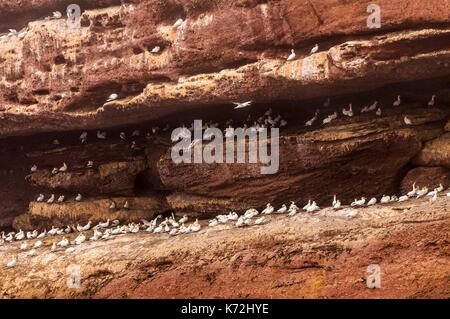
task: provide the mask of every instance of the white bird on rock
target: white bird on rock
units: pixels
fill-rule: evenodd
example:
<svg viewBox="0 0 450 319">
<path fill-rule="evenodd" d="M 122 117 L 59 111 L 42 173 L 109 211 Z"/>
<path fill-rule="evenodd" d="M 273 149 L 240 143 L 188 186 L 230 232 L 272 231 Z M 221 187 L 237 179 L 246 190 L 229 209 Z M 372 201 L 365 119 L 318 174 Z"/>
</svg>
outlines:
<svg viewBox="0 0 450 319">
<path fill-rule="evenodd" d="M 402 96 L 398 95 L 396 100 L 393 102 L 393 106 L 400 106 L 401 102 L 401 97 Z"/>
<path fill-rule="evenodd" d="M 382 115 L 382 111 L 381 108 L 378 108 L 376 112 L 377 117 L 378 116 L 381 116 Z"/>
<path fill-rule="evenodd" d="M 404 116 L 404 123 L 407 125 L 411 125 L 412 123 L 411 119 L 410 119 L 406 116 Z"/>
<path fill-rule="evenodd" d="M 75 201 L 80 202 L 82 200 L 82 196 L 79 192 L 75 198 Z"/>
<path fill-rule="evenodd" d="M 59 169 L 60 172 L 66 172 L 68 168 L 67 164 L 64 162 L 63 164 Z"/>
<path fill-rule="evenodd" d="M 69 241 L 64 237 L 63 236 L 62 240 L 57 243 L 57 245 L 61 247 L 65 247 L 69 245 Z"/>
<path fill-rule="evenodd" d="M 266 206 L 266 208 L 260 213 L 263 214 L 270 214 L 274 212 L 274 208 L 269 202 Z"/>
<path fill-rule="evenodd" d="M 43 194 L 41 194 L 37 197 L 36 201 L 39 202 L 43 202 L 44 198 L 45 198 Z"/>
<path fill-rule="evenodd" d="M 32 171 L 32 173 L 37 171 L 37 166 L 35 165 L 33 165 L 30 170 L 31 173 Z"/>
<path fill-rule="evenodd" d="M 55 195 L 53 194 L 51 194 L 51 196 L 47 201 L 47 203 L 51 204 L 52 203 L 55 201 Z"/>
<path fill-rule="evenodd" d="M 33 247 L 36 248 L 38 248 L 42 246 L 43 242 L 41 240 L 37 240 L 39 241 L 36 241 Z"/>
<path fill-rule="evenodd" d="M 316 45 L 311 49 L 310 53 L 313 54 L 317 52 L 318 52 L 319 48 L 319 45 L 318 44 L 314 44 Z"/>
<path fill-rule="evenodd" d="M 407 194 L 408 197 L 412 197 L 416 195 L 416 191 L 417 191 L 416 187 L 416 183 L 414 181 L 413 185 L 413 189 L 409 192 Z"/>
<path fill-rule="evenodd" d="M 356 200 L 356 199 L 352 202 L 350 206 L 363 206 L 365 204 L 366 200 L 365 196 L 364 198 L 363 196 L 360 200 Z"/>
<path fill-rule="evenodd" d="M 376 204 L 377 203 L 377 199 L 374 197 L 372 198 L 371 198 L 367 204 L 367 206 L 371 206 Z"/>
<path fill-rule="evenodd" d="M 179 18 L 173 25 L 174 28 L 178 28 L 181 27 L 184 21 L 182 18 Z"/>
<path fill-rule="evenodd" d="M 86 236 L 82 233 L 76 237 L 74 241 L 75 243 L 75 244 L 79 245 L 83 243 L 86 239 Z"/>
<path fill-rule="evenodd" d="M 276 213 L 278 214 L 282 214 L 287 212 L 287 207 L 284 203 L 281 208 L 278 209 Z"/>
<path fill-rule="evenodd" d="M 8 268 L 11 268 L 16 266 L 17 262 L 17 259 L 15 258 L 11 260 L 6 264 L 7 269 Z"/>
<path fill-rule="evenodd" d="M 263 216 L 255 220 L 255 225 L 260 225 L 266 223 L 268 221 L 265 216 Z"/>
<path fill-rule="evenodd" d="M 349 117 L 353 117 L 354 113 L 353 114 L 352 104 L 350 103 L 348 107 L 349 107 L 347 111 L 344 107 L 342 110 L 343 115 L 345 115 Z"/>
<path fill-rule="evenodd" d="M 309 120 L 305 123 L 305 126 L 312 126 L 317 119 L 317 118 L 319 114 L 319 110 L 316 110 L 314 117 Z"/>
<path fill-rule="evenodd" d="M 118 99 L 119 95 L 118 97 L 118 94 L 114 93 L 110 95 L 109 94 L 107 101 L 107 102 L 114 101 L 114 100 Z"/>
<path fill-rule="evenodd" d="M 58 197 L 57 201 L 58 203 L 62 203 L 64 201 L 65 197 L 66 196 L 62 195 Z"/>
<path fill-rule="evenodd" d="M 161 50 L 160 46 L 156 46 L 149 52 L 153 53 L 157 53 L 160 52 L 160 48 Z"/>
<path fill-rule="evenodd" d="M 91 160 L 90 159 L 87 163 L 86 167 L 88 168 L 92 168 L 94 166 L 94 162 Z"/>
<path fill-rule="evenodd" d="M 428 102 L 428 106 L 434 106 L 435 104 L 436 95 L 432 95 L 432 97 L 430 101 Z"/>
<path fill-rule="evenodd" d="M 62 18 L 62 13 L 60 11 L 56 11 L 51 14 L 53 14 L 53 18 L 55 19 L 59 19 Z"/>
<path fill-rule="evenodd" d="M 103 131 L 97 131 L 97 138 L 100 139 L 106 139 L 106 137 L 107 133 L 105 131 L 101 132 Z"/>
<path fill-rule="evenodd" d="M 403 202 L 408 200 L 410 198 L 406 195 L 402 195 L 404 196 L 400 196 L 398 200 L 398 202 Z"/>
<path fill-rule="evenodd" d="M 316 203 L 314 200 L 311 205 L 307 208 L 307 212 L 312 212 L 320 210 L 320 208 Z"/>
<path fill-rule="evenodd" d="M 58 168 L 53 168 L 52 173 L 51 171 L 52 175 L 58 174 L 57 173 L 59 172 Z"/>
<path fill-rule="evenodd" d="M 291 61 L 295 59 L 296 57 L 296 55 L 294 49 L 291 49 L 291 54 L 287 57 L 287 61 Z"/>
</svg>

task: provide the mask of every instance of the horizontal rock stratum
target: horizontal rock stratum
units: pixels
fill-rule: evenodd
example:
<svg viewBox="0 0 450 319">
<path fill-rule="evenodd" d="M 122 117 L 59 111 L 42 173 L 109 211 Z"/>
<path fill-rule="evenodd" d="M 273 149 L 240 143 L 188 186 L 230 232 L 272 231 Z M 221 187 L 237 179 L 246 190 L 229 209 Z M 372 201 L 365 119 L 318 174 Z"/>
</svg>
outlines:
<svg viewBox="0 0 450 319">
<path fill-rule="evenodd" d="M 0 136 L 32 134 L 37 132 L 105 127 L 129 124 L 148 119 L 156 119 L 194 107 L 210 108 L 235 100 L 253 100 L 266 103 L 287 98 L 299 100 L 369 90 L 391 83 L 450 75 L 450 0 L 437 0 L 432 2 L 402 0 L 377 2 L 381 8 L 381 29 L 367 29 L 367 1 L 304 1 L 290 0 L 262 3 L 256 1 L 159 1 L 147 0 L 119 5 L 119 1 L 81 1 L 81 29 L 68 30 L 64 19 L 44 19 L 56 5 L 64 11 L 68 1 L 57 2 L 48 0 L 14 3 L 2 0 L 0 4 L 1 31 L 13 26 L 18 29 L 27 28 L 28 32 L 24 39 L 13 37 L 0 41 Z M 285 59 L 291 48 L 295 49 L 299 59 L 286 63 Z M 105 104 L 107 97 L 113 92 L 119 93 L 119 100 Z M 315 42 L 320 45 L 319 52 L 310 56 L 309 51 Z M 184 19 L 183 26 L 177 29 L 171 26 L 179 17 Z M 155 55 L 150 52 L 154 46 L 161 46 L 161 51 Z M 22 12 L 31 12 L 27 17 Z"/>
</svg>

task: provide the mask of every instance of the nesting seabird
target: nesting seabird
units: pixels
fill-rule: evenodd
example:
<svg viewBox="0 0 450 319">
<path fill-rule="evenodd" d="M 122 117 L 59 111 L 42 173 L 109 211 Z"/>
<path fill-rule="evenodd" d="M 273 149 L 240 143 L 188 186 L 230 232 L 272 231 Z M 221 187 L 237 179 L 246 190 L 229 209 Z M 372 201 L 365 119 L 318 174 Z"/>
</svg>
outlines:
<svg viewBox="0 0 450 319">
<path fill-rule="evenodd" d="M 36 172 L 37 170 L 37 165 L 33 165 L 30 170 L 32 172 Z"/>
<path fill-rule="evenodd" d="M 184 21 L 182 18 L 179 18 L 173 25 L 174 28 L 178 28 L 181 27 Z"/>
<path fill-rule="evenodd" d="M 57 201 L 58 203 L 62 203 L 64 201 L 65 197 L 66 196 L 62 195 L 58 197 Z"/>
<path fill-rule="evenodd" d="M 58 11 L 56 11 L 51 14 L 53 14 L 53 18 L 55 19 L 59 19 L 62 18 L 62 13 Z"/>
<path fill-rule="evenodd" d="M 43 194 L 41 194 L 37 197 L 36 201 L 39 202 L 43 202 L 44 198 L 45 198 Z"/>
<path fill-rule="evenodd" d="M 393 102 L 393 106 L 400 106 L 401 102 L 401 97 L 402 96 L 398 95 L 396 100 Z"/>
<path fill-rule="evenodd" d="M 316 45 L 311 49 L 310 53 L 313 54 L 317 52 L 318 52 L 319 48 L 319 45 L 318 44 L 314 44 Z"/>
<path fill-rule="evenodd" d="M 97 138 L 100 139 L 106 139 L 106 135 L 107 135 L 106 131 L 97 131 Z"/>
<path fill-rule="evenodd" d="M 296 57 L 296 55 L 294 49 L 291 49 L 291 54 L 287 57 L 287 61 L 291 61 L 295 59 Z"/>
<path fill-rule="evenodd" d="M 109 95 L 107 99 L 107 102 L 110 102 L 115 100 L 119 98 L 117 97 L 119 97 L 117 93 L 113 93 Z"/>
<path fill-rule="evenodd" d="M 60 172 L 66 172 L 68 168 L 66 163 L 64 162 L 63 164 L 59 169 Z"/>
<path fill-rule="evenodd" d="M 153 53 L 157 53 L 160 52 L 160 48 L 161 50 L 160 46 L 156 46 L 149 52 Z"/>
<path fill-rule="evenodd" d="M 55 199 L 55 195 L 53 194 L 51 194 L 51 196 L 47 201 L 47 203 L 51 204 L 52 203 L 53 203 Z"/>
<path fill-rule="evenodd" d="M 79 192 L 75 198 L 75 201 L 80 202 L 82 200 L 82 196 Z"/>
<path fill-rule="evenodd" d="M 436 95 L 432 95 L 432 97 L 430 101 L 428 102 L 428 106 L 434 106 L 435 104 Z"/>
<path fill-rule="evenodd" d="M 406 116 L 404 116 L 404 123 L 407 125 L 411 125 L 412 123 L 411 119 L 410 119 Z"/>
</svg>

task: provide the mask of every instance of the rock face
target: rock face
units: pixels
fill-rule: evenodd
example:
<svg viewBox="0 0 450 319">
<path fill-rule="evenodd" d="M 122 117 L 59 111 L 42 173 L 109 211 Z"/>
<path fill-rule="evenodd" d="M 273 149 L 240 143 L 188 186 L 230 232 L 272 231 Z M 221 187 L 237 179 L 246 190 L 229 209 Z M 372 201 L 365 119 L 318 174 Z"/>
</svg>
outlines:
<svg viewBox="0 0 450 319">
<path fill-rule="evenodd" d="M 0 47 L 0 88 L 1 118 L 0 137 L 46 131 L 107 127 L 136 123 L 145 119 L 157 119 L 196 106 L 204 109 L 233 100 L 253 100 L 267 104 L 288 97 L 296 100 L 327 96 L 332 92 L 342 94 L 364 91 L 403 81 L 449 76 L 450 38 L 448 0 L 435 0 L 432 7 L 421 1 L 400 0 L 393 4 L 387 0 L 378 2 L 382 9 L 382 29 L 369 29 L 367 25 L 367 2 L 359 0 L 351 3 L 326 0 L 316 2 L 291 0 L 271 2 L 217 0 L 160 2 L 155 0 L 147 0 L 119 5 L 119 1 L 81 1 L 82 14 L 79 28 L 68 29 L 65 19 L 43 19 L 42 12 L 49 8 L 51 1 L 36 1 L 12 5 L 5 0 L 0 18 L 5 24 L 12 21 L 8 18 L 20 12 L 34 12 L 35 21 L 16 20 L 29 31 L 23 39 L 15 36 L 2 39 Z M 285 63 L 290 48 L 296 48 L 298 60 Z M 319 53 L 308 56 L 312 43 L 321 40 Z M 112 92 L 119 93 L 119 100 L 104 104 Z M 172 26 L 179 17 L 185 21 L 179 29 Z M 150 52 L 156 45 L 162 49 L 156 54 Z M 422 25 L 428 28 L 416 30 Z"/>
<path fill-rule="evenodd" d="M 413 184 L 416 183 L 416 187 L 426 187 L 431 190 L 438 187 L 441 183 L 447 189 L 450 185 L 450 170 L 446 168 L 442 167 L 418 167 L 409 171 L 403 180 L 402 179 L 401 188 L 402 194 L 406 194 L 413 188 Z"/>
<path fill-rule="evenodd" d="M 0 265 L 18 256 L 17 267 L 3 269 L 0 284 L 0 298 L 233 298 L 449 298 L 448 279 L 450 274 L 448 234 L 450 230 L 450 201 L 442 196 L 432 205 L 425 199 L 358 209 L 347 208 L 339 211 L 327 209 L 315 214 L 299 214 L 291 218 L 279 215 L 268 216 L 269 221 L 266 225 L 238 228 L 228 225 L 202 229 L 199 233 L 173 237 L 166 234 L 149 234 L 145 232 L 116 236 L 108 241 L 87 242 L 75 247 L 75 253 L 50 252 L 51 242 L 60 240 L 61 236 L 46 238 L 42 247 L 37 249 L 37 256 L 31 258 L 19 250 L 20 243 L 0 245 Z M 381 289 L 369 289 L 366 284 L 368 265 L 377 264 L 381 272 Z M 67 288 L 67 267 L 74 264 L 79 266 L 81 278 L 79 289 Z"/>
<path fill-rule="evenodd" d="M 414 160 L 414 163 L 418 165 L 431 166 L 442 166 L 450 168 L 450 133 L 446 133 L 441 136 L 427 143 L 421 151 Z"/>
</svg>

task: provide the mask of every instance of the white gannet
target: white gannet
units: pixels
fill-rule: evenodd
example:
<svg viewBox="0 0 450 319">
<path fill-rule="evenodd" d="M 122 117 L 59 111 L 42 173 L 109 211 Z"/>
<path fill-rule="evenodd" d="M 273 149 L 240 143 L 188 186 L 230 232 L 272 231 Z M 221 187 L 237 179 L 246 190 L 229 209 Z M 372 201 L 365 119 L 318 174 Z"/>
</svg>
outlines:
<svg viewBox="0 0 450 319">
<path fill-rule="evenodd" d="M 307 208 L 307 212 L 312 212 L 320 210 L 320 208 L 316 203 L 314 200 L 311 205 Z"/>
<path fill-rule="evenodd" d="M 43 202 L 44 198 L 44 196 L 45 195 L 41 194 L 37 197 L 36 201 L 39 202 Z"/>
<path fill-rule="evenodd" d="M 152 53 L 156 53 L 160 52 L 160 48 L 161 50 L 160 46 L 157 46 L 153 47 L 153 48 L 150 52 Z"/>
<path fill-rule="evenodd" d="M 398 202 L 403 202 L 408 200 L 410 198 L 406 195 L 402 195 L 404 196 L 400 196 L 398 200 Z"/>
<path fill-rule="evenodd" d="M 288 216 L 291 217 L 298 213 L 299 208 L 297 206 L 290 208 L 288 211 Z"/>
<path fill-rule="evenodd" d="M 53 168 L 52 173 L 51 171 L 52 175 L 58 174 L 57 173 L 59 172 L 58 168 Z"/>
<path fill-rule="evenodd" d="M 299 210 L 297 209 L 299 209 L 297 205 L 296 205 L 294 201 L 291 201 L 291 203 L 289 207 L 288 211 L 295 209 Z"/>
<path fill-rule="evenodd" d="M 291 53 L 290 54 L 287 58 L 287 61 L 291 61 L 295 59 L 296 57 L 296 55 L 294 49 L 291 49 Z"/>
<path fill-rule="evenodd" d="M 37 255 L 37 253 L 35 249 L 31 249 L 27 254 L 27 257 L 33 257 Z"/>
<path fill-rule="evenodd" d="M 37 230 L 35 230 L 32 232 L 28 231 L 26 234 L 26 238 L 28 239 L 32 239 L 36 238 L 38 234 Z"/>
<path fill-rule="evenodd" d="M 274 212 L 274 208 L 269 202 L 266 206 L 266 208 L 260 213 L 263 214 L 270 214 Z"/>
<path fill-rule="evenodd" d="M 266 223 L 268 221 L 266 217 L 264 216 L 261 217 L 255 220 L 255 225 L 260 225 Z"/>
<path fill-rule="evenodd" d="M 398 95 L 396 100 L 393 102 L 393 106 L 400 106 L 401 102 L 401 97 L 402 96 Z"/>
<path fill-rule="evenodd" d="M 25 238 L 25 232 L 24 234 L 23 230 L 21 230 L 16 234 L 14 235 L 16 236 L 14 236 L 16 240 L 21 240 Z"/>
<path fill-rule="evenodd" d="M 345 115 L 349 117 L 352 117 L 354 115 L 352 107 L 352 106 L 351 102 L 348 107 L 349 107 L 347 111 L 344 107 L 342 110 L 343 115 Z"/>
<path fill-rule="evenodd" d="M 57 201 L 58 203 L 62 203 L 64 201 L 65 197 L 66 196 L 62 195 L 58 197 Z"/>
<path fill-rule="evenodd" d="M 55 19 L 59 19 L 62 18 L 62 13 L 59 11 L 55 11 L 51 14 L 53 14 L 53 18 Z"/>
<path fill-rule="evenodd" d="M 97 228 L 105 228 L 109 227 L 110 222 L 110 218 L 109 220 L 108 218 L 106 222 L 99 222 L 96 227 Z"/>
<path fill-rule="evenodd" d="M 87 163 L 86 167 L 88 168 L 92 168 L 94 166 L 94 162 L 91 160 L 90 159 Z"/>
<path fill-rule="evenodd" d="M 117 95 L 119 94 L 113 93 L 109 95 L 107 99 L 107 102 L 113 101 L 117 99 L 118 99 L 119 96 Z"/>
<path fill-rule="evenodd" d="M 125 204 L 124 202 L 123 208 L 128 209 L 129 208 L 129 204 L 128 199 L 126 202 L 125 200 Z"/>
<path fill-rule="evenodd" d="M 106 139 L 106 135 L 107 135 L 106 131 L 97 131 L 97 138 L 100 139 Z"/>
<path fill-rule="evenodd" d="M 251 105 L 252 103 L 251 99 L 250 101 L 242 102 L 233 102 L 234 106 L 235 105 L 234 109 L 239 109 L 247 107 Z"/>
<path fill-rule="evenodd" d="M 360 113 L 365 113 L 369 112 L 369 106 L 365 106 L 361 109 Z"/>
<path fill-rule="evenodd" d="M 53 236 L 54 234 L 55 236 L 58 230 L 58 228 L 55 228 L 53 225 L 52 227 L 48 232 L 48 234 Z"/>
<path fill-rule="evenodd" d="M 6 264 L 7 269 L 8 268 L 11 268 L 16 266 L 17 262 L 17 259 L 15 258 L 11 260 Z"/>
<path fill-rule="evenodd" d="M 83 226 L 82 225 L 81 231 L 88 231 L 91 227 L 92 223 L 93 222 L 89 220 L 87 224 Z"/>
<path fill-rule="evenodd" d="M 56 233 L 58 235 L 62 235 L 64 233 L 64 229 L 58 229 Z"/>
<path fill-rule="evenodd" d="M 214 219 L 210 220 L 208 224 L 209 227 L 213 227 L 217 226 L 219 222 L 218 221 L 215 217 Z"/>
<path fill-rule="evenodd" d="M 28 31 L 24 30 L 26 31 L 23 31 L 18 34 L 18 38 L 21 39 L 25 38 L 26 34 L 27 36 Z"/>
<path fill-rule="evenodd" d="M 112 210 L 116 208 L 116 205 L 114 201 L 113 200 L 110 204 L 109 209 L 110 209 Z"/>
<path fill-rule="evenodd" d="M 183 217 L 179 219 L 178 223 L 181 224 L 186 223 L 188 221 L 188 217 L 187 215 L 183 215 Z"/>
<path fill-rule="evenodd" d="M 438 188 L 435 189 L 437 192 L 438 193 L 442 192 L 444 188 L 442 184 L 443 183 L 440 183 Z"/>
<path fill-rule="evenodd" d="M 280 208 L 275 212 L 278 214 L 282 214 L 287 212 L 287 207 L 284 203 L 281 208 Z"/>
<path fill-rule="evenodd" d="M 250 209 L 248 209 L 244 214 L 244 218 L 249 219 L 247 218 L 251 218 L 257 215 L 258 215 L 258 211 L 256 209 L 252 208 Z"/>
<path fill-rule="evenodd" d="M 62 240 L 57 243 L 58 246 L 65 247 L 69 245 L 69 241 L 64 237 L 63 236 Z"/>
<path fill-rule="evenodd" d="M 230 212 L 227 216 L 228 220 L 231 221 L 236 221 L 238 218 L 239 217 L 237 213 L 235 212 Z"/>
<path fill-rule="evenodd" d="M 35 242 L 33 247 L 36 248 L 38 248 L 42 246 L 43 242 L 40 240 L 39 240 Z"/>
<path fill-rule="evenodd" d="M 416 195 L 417 193 L 417 198 L 419 198 L 424 196 L 428 193 L 428 189 L 429 188 L 425 187 L 424 188 L 417 190 Z"/>
<path fill-rule="evenodd" d="M 248 219 L 244 219 L 244 225 L 250 226 L 253 222 L 254 221 L 250 218 L 246 218 Z"/>
<path fill-rule="evenodd" d="M 337 197 L 338 196 L 334 195 L 333 196 L 332 206 L 334 206 L 337 202 Z"/>
<path fill-rule="evenodd" d="M 312 126 L 317 119 L 319 112 L 317 109 L 316 112 L 313 118 L 312 118 L 305 123 L 305 126 Z"/>
<path fill-rule="evenodd" d="M 75 251 L 75 248 L 73 247 L 70 247 L 66 248 L 65 252 L 67 253 L 71 253 Z"/>
<path fill-rule="evenodd" d="M 311 200 L 308 200 L 308 202 L 302 209 L 306 211 L 307 211 L 307 210 L 311 205 Z"/>
<path fill-rule="evenodd" d="M 373 104 L 368 107 L 368 112 L 371 112 L 376 110 L 377 109 L 378 101 L 375 101 Z"/>
<path fill-rule="evenodd" d="M 44 231 L 37 236 L 38 239 L 43 238 L 47 235 L 47 233 L 45 229 Z"/>
<path fill-rule="evenodd" d="M 82 199 L 83 198 L 81 194 L 79 192 L 75 198 L 75 201 L 80 202 Z"/>
<path fill-rule="evenodd" d="M 174 228 L 170 230 L 169 234 L 170 236 L 174 236 L 178 234 L 178 229 L 176 228 Z"/>
<path fill-rule="evenodd" d="M 316 45 L 311 49 L 310 54 L 314 54 L 314 53 L 318 52 L 319 48 L 319 45 L 318 44 L 314 44 Z"/>
<path fill-rule="evenodd" d="M 81 244 L 86 240 L 86 236 L 82 233 L 80 233 L 75 239 L 75 241 L 74 239 L 75 244 L 79 245 Z"/>
<path fill-rule="evenodd" d="M 236 222 L 235 226 L 238 227 L 242 227 L 244 224 L 244 220 L 246 219 L 242 216 L 240 216 Z"/>
<path fill-rule="evenodd" d="M 15 29 L 8 29 L 9 33 L 8 32 L 8 36 L 13 36 L 17 35 L 17 30 Z"/>
<path fill-rule="evenodd" d="M 196 219 L 194 223 L 190 225 L 189 226 L 191 232 L 197 232 L 201 229 L 201 225 L 198 223 L 198 219 Z"/>
<path fill-rule="evenodd" d="M 37 165 L 33 165 L 30 170 L 30 172 L 36 172 L 37 170 Z"/>
<path fill-rule="evenodd" d="M 378 116 L 381 116 L 382 115 L 382 111 L 381 108 L 378 108 L 376 112 L 377 117 Z"/>
<path fill-rule="evenodd" d="M 337 199 L 335 203 L 333 203 L 333 209 L 337 210 L 338 209 L 341 207 L 341 202 L 338 200 Z"/>
<path fill-rule="evenodd" d="M 435 104 L 436 95 L 432 95 L 432 97 L 430 101 L 428 102 L 428 106 L 434 106 Z"/>
<path fill-rule="evenodd" d="M 377 199 L 374 197 L 372 198 L 368 201 L 367 206 L 371 206 L 376 204 L 377 203 Z"/>
<path fill-rule="evenodd" d="M 366 199 L 367 198 L 363 197 L 359 200 L 355 199 L 351 204 L 350 206 L 352 207 L 355 206 L 363 206 L 365 204 L 366 200 Z"/>
<path fill-rule="evenodd" d="M 436 192 L 430 200 L 430 202 L 434 203 L 437 199 L 437 195 L 438 196 Z"/>
<path fill-rule="evenodd" d="M 120 132 L 119 136 L 120 138 L 121 139 L 125 141 L 126 141 L 126 133 L 124 132 Z"/>
<path fill-rule="evenodd" d="M 414 182 L 413 185 L 413 189 L 409 192 L 407 194 L 408 197 L 412 197 L 416 195 L 416 190 L 417 192 L 416 186 L 416 182 Z"/>
<path fill-rule="evenodd" d="M 404 123 L 407 125 L 411 125 L 412 123 L 412 121 L 406 116 L 404 116 Z"/>
<path fill-rule="evenodd" d="M 20 246 L 20 250 L 24 251 L 28 249 L 28 244 L 26 243 L 22 243 Z"/>
<path fill-rule="evenodd" d="M 65 234 L 66 232 L 67 234 L 72 232 L 72 230 L 71 226 L 67 225 L 67 226 L 64 230 Z"/>
<path fill-rule="evenodd" d="M 83 131 L 79 137 L 80 140 L 82 140 L 82 142 L 86 140 L 88 135 L 88 133 L 89 132 L 85 131 L 84 132 Z"/>
<path fill-rule="evenodd" d="M 181 27 L 184 21 L 182 18 L 179 18 L 173 25 L 174 28 L 178 28 Z"/>
<path fill-rule="evenodd" d="M 155 229 L 154 227 L 153 233 L 161 233 L 163 229 L 163 227 L 164 226 L 161 225 L 157 226 Z"/>
</svg>

